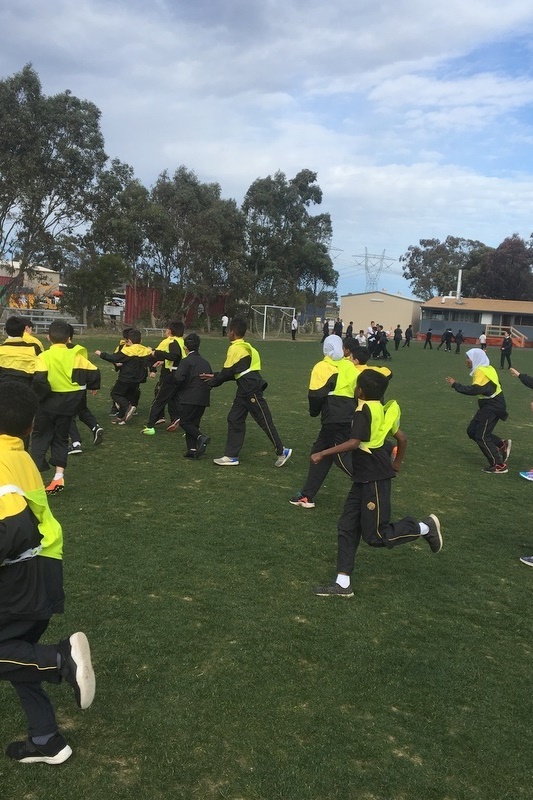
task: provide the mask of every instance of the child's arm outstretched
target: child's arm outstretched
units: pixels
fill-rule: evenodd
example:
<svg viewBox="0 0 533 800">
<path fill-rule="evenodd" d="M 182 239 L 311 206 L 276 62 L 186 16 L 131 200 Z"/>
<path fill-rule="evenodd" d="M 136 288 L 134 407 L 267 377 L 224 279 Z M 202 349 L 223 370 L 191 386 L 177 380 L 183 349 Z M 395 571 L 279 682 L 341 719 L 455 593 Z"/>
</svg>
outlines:
<svg viewBox="0 0 533 800">
<path fill-rule="evenodd" d="M 347 452 L 358 449 L 361 440 L 352 438 L 336 446 L 311 454 L 310 459 L 315 464 L 319 463 L 323 458 L 329 456 Z"/>
</svg>

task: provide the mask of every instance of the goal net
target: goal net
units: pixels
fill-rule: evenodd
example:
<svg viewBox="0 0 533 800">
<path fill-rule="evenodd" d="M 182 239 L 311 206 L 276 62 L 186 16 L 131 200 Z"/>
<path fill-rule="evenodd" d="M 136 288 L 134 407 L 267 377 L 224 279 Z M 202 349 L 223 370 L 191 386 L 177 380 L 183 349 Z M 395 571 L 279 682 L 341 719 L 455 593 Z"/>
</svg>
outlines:
<svg viewBox="0 0 533 800">
<path fill-rule="evenodd" d="M 285 335 L 290 336 L 291 330 L 291 322 L 295 315 L 295 308 L 270 305 L 255 305 L 251 307 L 253 314 L 253 332 L 260 336 L 264 340 L 268 338 L 278 338 Z"/>
</svg>

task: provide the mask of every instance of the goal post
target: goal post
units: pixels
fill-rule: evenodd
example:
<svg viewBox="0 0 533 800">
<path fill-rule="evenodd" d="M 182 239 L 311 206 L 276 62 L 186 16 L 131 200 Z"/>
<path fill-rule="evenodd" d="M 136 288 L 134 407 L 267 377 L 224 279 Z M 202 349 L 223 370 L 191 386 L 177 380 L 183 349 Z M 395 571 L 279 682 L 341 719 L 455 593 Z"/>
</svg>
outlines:
<svg viewBox="0 0 533 800">
<path fill-rule="evenodd" d="M 252 305 L 251 308 L 254 314 L 254 319 L 256 330 L 264 341 L 267 337 L 274 338 L 278 338 L 283 334 L 290 334 L 292 319 L 295 317 L 296 311 L 295 307 L 288 307 L 272 305 Z"/>
</svg>

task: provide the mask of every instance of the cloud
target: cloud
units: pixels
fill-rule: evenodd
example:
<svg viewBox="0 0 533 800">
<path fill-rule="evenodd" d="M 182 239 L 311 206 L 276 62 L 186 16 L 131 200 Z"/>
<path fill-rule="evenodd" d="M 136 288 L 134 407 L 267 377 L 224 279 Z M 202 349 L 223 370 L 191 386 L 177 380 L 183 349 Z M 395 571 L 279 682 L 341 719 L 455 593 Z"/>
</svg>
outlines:
<svg viewBox="0 0 533 800">
<path fill-rule="evenodd" d="M 81 0 L 75 4 L 62 0 L 47 5 L 37 0 L 7 0 L 0 7 L 0 71 L 7 76 L 32 61 L 48 95 L 69 88 L 75 95 L 92 100 L 101 110 L 107 152 L 133 165 L 139 178 L 150 185 L 164 168 L 172 172 L 183 163 L 203 180 L 220 182 L 223 195 L 241 200 L 252 181 L 281 169 L 290 177 L 303 167 L 316 171 L 324 196 L 322 209 L 332 212 L 335 245 L 345 256 L 368 248 L 399 254 L 421 238 L 452 234 L 496 244 L 515 230 L 529 235 L 533 179 L 529 154 L 532 139 L 531 108 L 533 81 L 530 58 L 517 58 L 533 31 L 533 8 L 529 0 L 449 0 L 444 6 L 421 0 L 330 0 L 224 0 L 152 0 Z"/>
</svg>

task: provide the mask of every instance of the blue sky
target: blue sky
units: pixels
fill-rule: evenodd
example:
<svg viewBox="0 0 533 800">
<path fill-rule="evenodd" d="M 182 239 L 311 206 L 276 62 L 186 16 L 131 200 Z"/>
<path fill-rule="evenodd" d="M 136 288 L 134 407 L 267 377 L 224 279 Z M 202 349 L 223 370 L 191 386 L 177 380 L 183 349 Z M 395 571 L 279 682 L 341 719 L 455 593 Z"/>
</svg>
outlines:
<svg viewBox="0 0 533 800">
<path fill-rule="evenodd" d="M 320 210 L 331 213 L 334 233 L 332 255 L 341 276 L 338 293 L 365 291 L 365 277 L 353 258 L 366 250 L 396 259 L 420 239 L 462 236 L 495 246 L 514 231 L 527 238 L 533 231 L 533 5 L 529 0 L 452 0 L 440 5 L 421 0 L 247 0 L 153 0 L 149 3 L 132 0 L 50 0 L 5 0 L 0 6 L 0 75 L 8 76 L 32 61 L 48 95 L 68 88 L 77 96 L 91 100 L 100 108 L 107 153 L 131 164 L 140 180 L 150 186 L 161 171 L 185 165 L 205 181 L 219 181 L 223 195 L 241 201 L 250 183 L 279 169 L 291 177 L 304 167 L 316 171 L 324 195 Z M 411 289 L 399 274 L 384 272 L 377 287 L 409 295 Z"/>
</svg>

